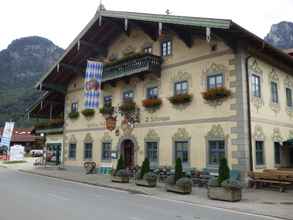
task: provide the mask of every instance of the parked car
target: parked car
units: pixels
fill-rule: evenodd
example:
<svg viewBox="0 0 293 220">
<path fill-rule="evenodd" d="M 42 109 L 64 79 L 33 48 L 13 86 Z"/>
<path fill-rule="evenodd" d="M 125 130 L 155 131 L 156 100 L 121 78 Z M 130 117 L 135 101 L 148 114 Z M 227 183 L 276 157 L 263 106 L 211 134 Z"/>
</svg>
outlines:
<svg viewBox="0 0 293 220">
<path fill-rule="evenodd" d="M 34 149 L 30 151 L 30 155 L 33 157 L 39 157 L 43 156 L 43 150 L 39 149 Z"/>
</svg>

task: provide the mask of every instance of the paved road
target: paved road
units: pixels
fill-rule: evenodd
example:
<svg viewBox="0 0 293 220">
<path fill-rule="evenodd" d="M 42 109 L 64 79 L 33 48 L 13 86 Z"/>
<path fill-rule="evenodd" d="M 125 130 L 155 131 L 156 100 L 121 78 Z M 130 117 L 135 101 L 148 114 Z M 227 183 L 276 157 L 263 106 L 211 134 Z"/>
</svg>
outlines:
<svg viewBox="0 0 293 220">
<path fill-rule="evenodd" d="M 260 220 L 273 219 L 275 218 L 257 216 L 209 207 L 194 205 L 172 201 L 162 200 L 141 195 L 80 184 L 68 182 L 50 178 L 21 173 L 12 170 L 0 168 L 0 220 L 17 220 L 21 219 L 30 220 L 99 220 L 97 219 L 114 220 L 169 220 L 173 219 L 180 220 L 193 220 L 197 219 L 204 220 L 218 220 L 222 219 L 229 220 Z"/>
</svg>

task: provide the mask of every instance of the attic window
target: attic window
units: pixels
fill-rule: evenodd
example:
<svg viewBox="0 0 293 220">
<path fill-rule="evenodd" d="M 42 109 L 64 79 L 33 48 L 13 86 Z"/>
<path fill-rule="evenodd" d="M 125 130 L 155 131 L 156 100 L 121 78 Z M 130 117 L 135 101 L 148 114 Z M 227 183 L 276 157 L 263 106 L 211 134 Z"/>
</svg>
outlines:
<svg viewBox="0 0 293 220">
<path fill-rule="evenodd" d="M 172 55 L 172 41 L 169 39 L 165 40 L 164 39 L 161 43 L 161 54 L 163 57 Z"/>
</svg>

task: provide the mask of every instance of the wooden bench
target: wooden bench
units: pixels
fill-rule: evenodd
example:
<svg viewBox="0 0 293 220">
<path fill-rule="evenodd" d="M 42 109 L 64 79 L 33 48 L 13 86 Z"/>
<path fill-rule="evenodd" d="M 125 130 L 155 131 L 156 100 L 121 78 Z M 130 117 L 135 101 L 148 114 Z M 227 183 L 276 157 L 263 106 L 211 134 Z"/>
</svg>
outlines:
<svg viewBox="0 0 293 220">
<path fill-rule="evenodd" d="M 270 186 L 276 186 L 279 188 L 280 192 L 284 192 L 287 186 L 292 185 L 293 183 L 293 182 L 289 181 L 288 180 L 288 176 L 284 175 L 277 174 L 273 172 L 269 172 L 265 171 L 266 172 L 251 172 L 247 175 L 252 179 L 248 182 L 250 186 L 255 188 L 255 189 L 260 185 L 265 186 L 263 185 L 267 184 Z M 289 180 L 291 180 L 290 177 Z"/>
</svg>

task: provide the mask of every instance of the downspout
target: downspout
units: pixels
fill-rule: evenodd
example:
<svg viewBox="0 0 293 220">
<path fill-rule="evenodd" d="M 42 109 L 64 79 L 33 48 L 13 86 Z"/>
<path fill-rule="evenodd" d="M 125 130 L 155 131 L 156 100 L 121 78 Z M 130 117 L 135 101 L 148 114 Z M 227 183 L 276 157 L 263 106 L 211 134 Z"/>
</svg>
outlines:
<svg viewBox="0 0 293 220">
<path fill-rule="evenodd" d="M 245 59 L 246 82 L 247 98 L 247 109 L 248 127 L 248 133 L 249 155 L 249 159 L 250 171 L 253 171 L 254 169 L 253 162 L 253 158 L 252 141 L 252 135 L 251 116 L 250 99 L 250 87 L 249 76 L 248 63 L 250 58 L 252 58 L 251 54 L 250 56 L 249 54 Z"/>
</svg>

